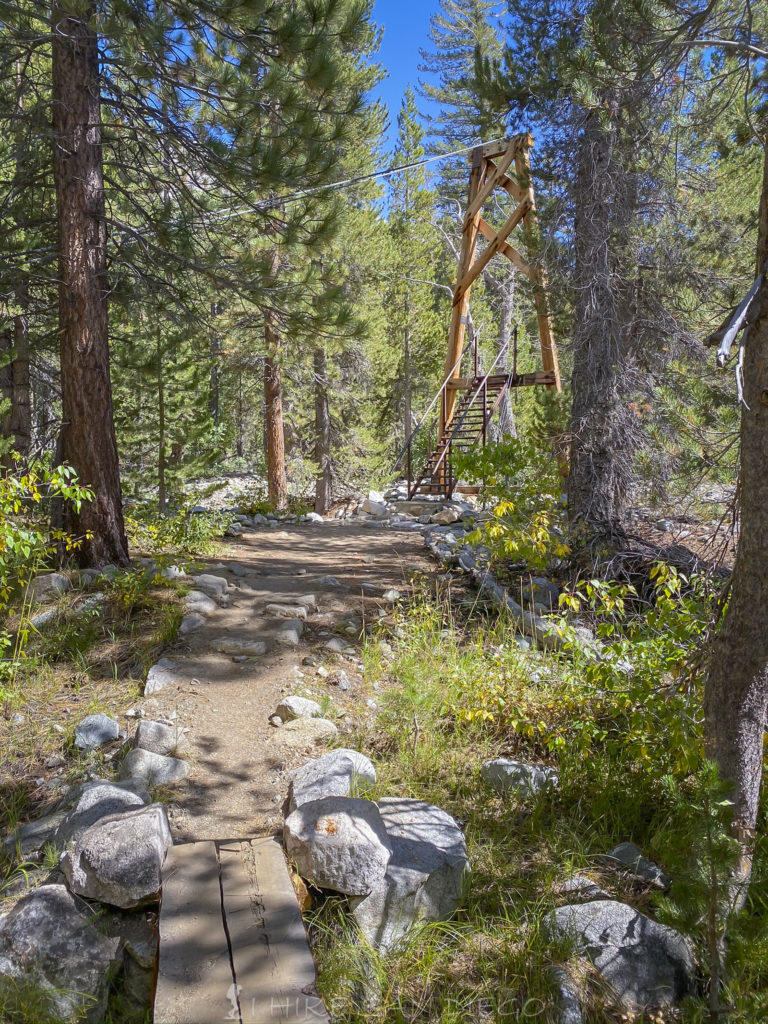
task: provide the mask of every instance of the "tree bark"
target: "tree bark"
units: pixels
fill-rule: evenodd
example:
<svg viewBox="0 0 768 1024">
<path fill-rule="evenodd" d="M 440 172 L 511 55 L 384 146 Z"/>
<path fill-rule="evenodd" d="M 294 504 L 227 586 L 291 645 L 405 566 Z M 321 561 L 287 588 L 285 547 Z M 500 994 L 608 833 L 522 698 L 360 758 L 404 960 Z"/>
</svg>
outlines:
<svg viewBox="0 0 768 1024">
<path fill-rule="evenodd" d="M 595 110 L 585 115 L 579 143 L 574 232 L 575 256 L 575 314 L 574 318 L 570 466 L 568 485 L 568 509 L 573 530 L 586 541 L 597 541 L 601 547 L 624 535 L 621 523 L 632 479 L 633 432 L 631 418 L 623 399 L 626 340 L 621 283 L 623 278 L 620 251 L 624 241 L 623 236 L 634 212 L 630 185 L 618 149 L 618 127 L 614 119 L 607 127 Z"/>
<path fill-rule="evenodd" d="M 12 391 L 11 397 L 12 405 L 8 431 L 13 437 L 15 450 L 23 457 L 28 457 L 31 447 L 31 404 L 30 381 L 30 354 L 27 316 L 23 311 L 14 316 L 13 338 L 14 346 L 14 357 L 11 365 Z M 26 294 L 17 292 L 17 302 L 25 309 L 27 298 Z"/>
<path fill-rule="evenodd" d="M 276 314 L 270 308 L 265 314 L 265 349 L 264 372 L 265 420 L 268 495 L 271 502 L 276 509 L 284 509 L 287 505 L 288 498 L 285 456 L 285 441 L 282 402 L 282 389 L 280 363 L 281 340 L 277 327 Z M 279 270 L 279 254 L 276 248 L 273 252 L 270 280 L 271 285 L 276 281 Z"/>
<path fill-rule="evenodd" d="M 768 450 L 768 280 L 764 279 L 757 297 L 759 313 L 747 328 L 744 337 L 744 404 L 741 411 L 740 448 L 740 533 L 727 610 L 713 648 L 705 685 L 706 744 L 708 756 L 717 763 L 721 778 L 733 785 L 734 831 L 742 844 L 742 856 L 737 881 L 744 883 L 739 899 L 744 899 L 750 874 L 762 774 L 764 737 L 768 707 L 768 492 L 766 457 Z M 768 258 L 768 145 L 766 148 L 760 211 L 757 264 L 760 271 Z"/>
<path fill-rule="evenodd" d="M 327 374 L 327 357 L 325 349 L 318 345 L 314 353 L 315 403 L 315 459 L 318 465 L 315 492 L 315 511 L 323 516 L 331 506 L 333 495 L 333 469 L 331 457 L 331 424 L 328 399 Z"/>
<path fill-rule="evenodd" d="M 161 331 L 159 321 L 156 327 L 157 392 L 158 406 L 158 454 L 157 467 L 158 489 L 158 510 L 161 515 L 165 512 L 167 503 L 166 476 L 166 432 L 165 409 L 165 395 L 163 371 L 164 369 Z"/>
<path fill-rule="evenodd" d="M 102 156 L 98 40 L 90 21 L 94 11 L 93 5 L 81 7 L 79 14 L 54 3 L 52 9 L 52 86 L 53 168 L 56 193 L 59 265 L 59 330 L 63 416 L 61 446 L 62 460 L 75 468 L 80 483 L 94 488 L 94 501 L 83 504 L 79 513 L 68 504 L 65 515 L 65 528 L 73 535 L 84 538 L 76 554 L 81 565 L 128 564 L 128 552 L 123 519 L 118 455 L 114 428 L 108 342 L 105 209 Z"/>
</svg>

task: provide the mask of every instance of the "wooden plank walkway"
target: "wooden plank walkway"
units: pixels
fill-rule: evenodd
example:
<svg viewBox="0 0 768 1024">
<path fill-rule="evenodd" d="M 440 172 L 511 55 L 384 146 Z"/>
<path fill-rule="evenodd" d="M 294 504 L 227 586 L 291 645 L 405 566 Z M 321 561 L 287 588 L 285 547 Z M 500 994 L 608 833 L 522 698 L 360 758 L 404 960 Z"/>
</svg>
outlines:
<svg viewBox="0 0 768 1024">
<path fill-rule="evenodd" d="M 154 1004 L 154 1024 L 252 1024 L 328 1022 L 329 1018 L 316 989 L 315 969 L 295 894 L 281 846 L 276 839 L 208 841 L 173 846 L 165 862 L 159 927 L 160 935 L 158 979 Z"/>
</svg>

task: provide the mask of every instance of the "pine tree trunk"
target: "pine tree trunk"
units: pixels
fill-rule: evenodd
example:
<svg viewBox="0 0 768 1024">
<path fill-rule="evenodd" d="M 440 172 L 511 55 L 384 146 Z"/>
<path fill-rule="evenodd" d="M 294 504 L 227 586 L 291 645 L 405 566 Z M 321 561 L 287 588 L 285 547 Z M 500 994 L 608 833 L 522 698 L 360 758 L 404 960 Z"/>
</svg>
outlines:
<svg viewBox="0 0 768 1024">
<path fill-rule="evenodd" d="M 282 390 L 280 364 L 281 339 L 277 328 L 276 317 L 272 310 L 268 310 L 265 315 L 265 349 L 264 372 L 265 422 L 268 495 L 270 501 L 276 509 L 284 509 L 287 505 L 288 494 L 285 455 L 285 444 L 282 402 Z M 276 281 L 279 270 L 279 253 L 275 249 L 272 256 L 271 282 Z"/>
<path fill-rule="evenodd" d="M 315 458 L 318 465 L 315 493 L 315 512 L 324 516 L 332 503 L 333 479 L 333 470 L 331 458 L 331 424 L 328 400 L 327 373 L 327 357 L 325 349 L 319 345 L 314 351 L 315 404 Z"/>
<path fill-rule="evenodd" d="M 718 765 L 721 778 L 733 783 L 734 829 L 742 845 L 743 854 L 738 881 L 749 882 L 762 773 L 764 736 L 768 711 L 768 477 L 765 458 L 768 451 L 768 279 L 764 278 L 757 300 L 760 311 L 757 319 L 746 329 L 744 340 L 744 405 L 741 410 L 740 485 L 740 533 L 727 613 L 714 643 L 705 688 L 705 705 L 707 753 Z M 762 270 L 768 258 L 768 151 L 767 147 L 761 201 L 757 267 Z"/>
<path fill-rule="evenodd" d="M 620 275 L 616 251 L 631 214 L 626 202 L 625 175 L 617 150 L 617 127 L 601 124 L 600 115 L 595 111 L 586 114 L 579 144 L 574 232 L 575 252 L 575 313 L 573 333 L 573 356 L 570 466 L 568 482 L 568 508 L 572 526 L 585 542 L 596 543 L 599 550 L 623 536 L 621 521 L 631 481 L 631 451 L 622 391 L 623 349 L 621 299 L 616 290 Z"/>
<path fill-rule="evenodd" d="M 157 387 L 158 409 L 158 459 L 157 466 L 158 488 L 158 508 L 160 515 L 165 512 L 167 503 L 166 482 L 166 450 L 165 395 L 164 385 L 161 330 L 158 323 L 156 337 Z"/>
<path fill-rule="evenodd" d="M 413 390 L 411 366 L 411 332 L 409 324 L 405 329 L 404 336 L 403 359 L 403 427 L 404 435 L 402 443 L 406 443 L 413 428 L 412 401 L 412 394 Z"/>
<path fill-rule="evenodd" d="M 27 315 L 23 312 L 17 314 L 14 318 L 13 338 L 14 344 L 14 357 L 11 368 L 12 384 L 12 409 L 8 429 L 14 440 L 14 448 L 23 457 L 28 457 L 31 447 L 31 404 L 30 381 L 30 359 Z M 26 306 L 26 294 L 17 294 L 17 303 Z"/>
<path fill-rule="evenodd" d="M 65 515 L 66 530 L 77 536 L 86 536 L 76 555 L 81 565 L 129 564 L 123 519 L 118 455 L 115 435 L 109 366 L 106 261 L 106 231 L 101 136 L 99 63 L 97 37 L 89 22 L 94 7 L 87 5 L 74 14 L 54 3 L 52 10 L 52 116 L 54 140 L 53 170 L 56 193 L 59 261 L 59 331 L 63 417 L 61 445 L 62 460 L 76 469 L 80 483 L 94 488 L 94 501 L 83 504 L 79 513 L 68 504 Z"/>
</svg>

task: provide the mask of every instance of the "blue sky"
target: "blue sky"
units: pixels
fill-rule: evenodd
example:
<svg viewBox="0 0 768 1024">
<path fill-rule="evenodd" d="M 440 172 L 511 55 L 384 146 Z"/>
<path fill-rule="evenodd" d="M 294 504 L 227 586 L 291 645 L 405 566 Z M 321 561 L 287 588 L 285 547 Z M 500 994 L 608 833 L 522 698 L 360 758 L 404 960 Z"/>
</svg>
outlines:
<svg viewBox="0 0 768 1024">
<path fill-rule="evenodd" d="M 390 127 L 387 136 L 388 148 L 392 149 L 397 129 L 396 120 L 404 92 L 409 83 L 416 87 L 418 78 L 419 48 L 428 45 L 429 16 L 439 8 L 439 0 L 375 0 L 373 16 L 375 22 L 385 29 L 378 59 L 389 74 L 374 93 L 386 103 L 390 116 Z M 418 103 L 423 108 L 423 100 Z"/>
</svg>

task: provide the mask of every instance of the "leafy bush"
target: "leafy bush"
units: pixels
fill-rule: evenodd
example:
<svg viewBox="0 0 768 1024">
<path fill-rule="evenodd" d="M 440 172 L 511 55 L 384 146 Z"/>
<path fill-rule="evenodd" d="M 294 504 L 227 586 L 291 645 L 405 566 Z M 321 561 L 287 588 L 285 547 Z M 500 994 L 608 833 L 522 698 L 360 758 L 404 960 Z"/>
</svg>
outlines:
<svg viewBox="0 0 768 1024">
<path fill-rule="evenodd" d="M 566 511 L 562 500 L 561 479 L 555 458 L 536 448 L 531 440 L 516 439 L 492 444 L 468 454 L 454 456 L 457 476 L 471 484 L 481 484 L 483 496 L 493 504 L 493 517 L 467 538 L 470 543 L 485 543 L 496 558 L 525 562 L 531 569 L 542 569 L 554 559 L 566 557 L 569 550 L 566 538 Z"/>
<path fill-rule="evenodd" d="M 192 512 L 195 503 L 191 501 L 180 510 L 160 516 L 152 504 L 134 506 L 131 516 L 126 517 L 126 529 L 131 547 L 152 555 L 159 555 L 165 553 L 208 554 L 215 550 L 218 541 L 224 533 L 229 523 L 229 517 L 223 512 Z"/>
</svg>

